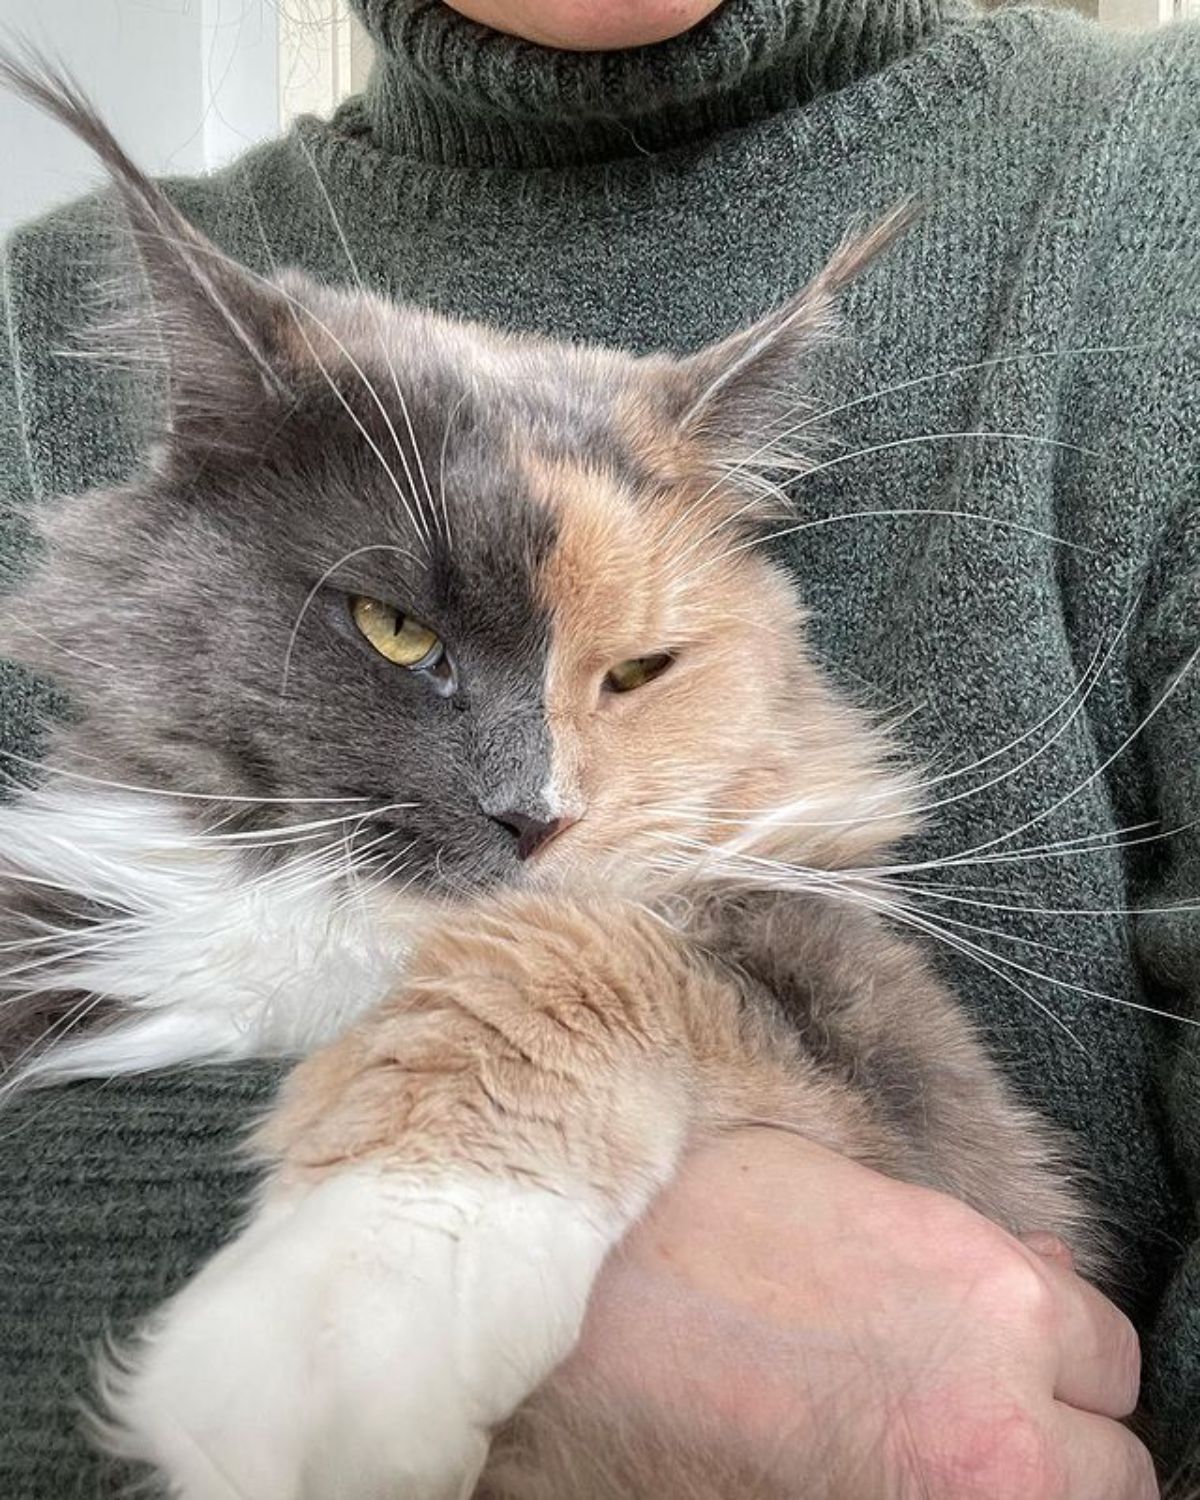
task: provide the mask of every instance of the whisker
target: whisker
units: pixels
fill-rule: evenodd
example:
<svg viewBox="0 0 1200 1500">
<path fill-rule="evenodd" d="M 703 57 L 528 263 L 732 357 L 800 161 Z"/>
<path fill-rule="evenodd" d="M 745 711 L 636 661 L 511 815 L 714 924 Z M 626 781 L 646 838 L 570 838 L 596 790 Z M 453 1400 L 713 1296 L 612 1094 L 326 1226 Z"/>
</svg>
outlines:
<svg viewBox="0 0 1200 1500">
<path fill-rule="evenodd" d="M 923 816 L 956 803 L 969 800 L 1012 779 L 1047 754 L 1084 710 L 1106 667 L 1118 649 L 1140 602 L 1140 594 L 1134 601 L 1096 668 L 1091 680 L 1071 710 L 1050 736 L 1035 749 L 1006 770 L 966 789 L 932 801 L 911 805 L 905 802 L 903 811 L 909 816 Z M 779 812 L 787 809 L 771 809 L 768 814 L 759 813 L 758 818 L 769 817 L 769 827 L 817 828 L 822 827 L 856 827 L 874 822 L 895 820 L 895 808 L 881 813 L 865 813 L 846 818 L 827 820 L 800 820 L 780 818 Z M 896 787 L 886 787 L 879 792 L 868 794 L 863 800 L 868 802 L 896 796 Z M 751 838 L 756 830 L 756 817 L 749 817 L 743 825 L 746 836 Z M 904 787 L 906 791 L 933 785 L 944 777 Z"/>
<path fill-rule="evenodd" d="M 1200 911 L 1200 901 L 1187 901 L 1159 906 L 1065 907 L 1029 905 L 977 900 L 949 890 L 935 891 L 918 884 L 896 882 L 906 895 L 921 896 L 929 900 L 981 908 L 993 911 L 1046 916 L 1092 917 L 1101 918 L 1146 916 Z"/>
<path fill-rule="evenodd" d="M 98 992 L 87 992 L 62 1014 L 55 1017 L 46 1028 L 7 1063 L 0 1072 L 0 1105 L 23 1085 L 36 1078 L 39 1064 L 53 1046 L 81 1026 L 106 997 Z M 34 991 L 21 998 L 28 1004 L 44 991 Z"/>
<path fill-rule="evenodd" d="M 772 469 L 792 467 L 805 479 L 860 458 L 928 443 L 971 439 L 1008 440 L 1074 451 L 1092 457 L 1100 456 L 1097 452 L 1065 441 L 1031 433 L 977 429 L 975 430 L 907 435 L 851 451 L 820 462 L 807 455 L 790 462 L 777 448 L 778 437 L 724 468 L 721 477 L 699 496 L 690 511 L 701 505 L 723 485 L 748 482 L 762 485 L 768 495 L 777 496 L 784 508 L 791 508 L 794 503 L 785 492 L 750 467 L 759 456 Z M 1018 523 L 983 517 L 973 512 L 900 510 L 848 512 L 843 516 L 821 518 L 750 540 L 720 555 L 726 557 L 751 546 L 778 539 L 813 525 L 826 524 L 853 514 L 887 516 L 923 513 L 991 520 L 993 524 L 1032 534 L 1089 553 L 1094 549 L 1040 532 Z M 723 530 L 733 525 L 756 504 L 753 497 L 731 514 L 724 517 L 690 544 L 683 555 L 688 555 Z"/>
<path fill-rule="evenodd" d="M 939 924 L 918 919 L 902 907 L 896 908 L 885 906 L 878 909 L 898 922 L 913 928 L 942 943 L 978 965 L 1025 998 L 1056 1027 L 1064 1033 L 1077 1049 L 1085 1055 L 1090 1055 L 1082 1041 L 1063 1019 L 1031 991 L 996 965 L 1007 961 L 971 940 L 946 933 Z M 1021 970 L 1032 974 L 1036 971 Z"/>
<path fill-rule="evenodd" d="M 345 803 L 360 803 L 372 800 L 367 797 L 354 796 L 272 797 L 227 793 L 209 793 L 148 786 L 92 776 L 5 750 L 0 749 L 0 759 L 10 761 L 49 776 L 55 776 L 106 789 L 185 800 L 258 805 L 329 805 Z M 26 788 L 26 783 L 14 782 L 17 787 Z"/>
<path fill-rule="evenodd" d="M 400 442 L 390 415 L 373 383 L 341 339 L 314 312 L 275 281 L 243 267 L 244 273 L 287 302 L 295 326 L 327 386 L 348 416 L 380 464 L 427 554 L 431 551 L 425 531 L 391 465 L 341 390 L 318 353 L 301 319 L 301 313 L 331 341 L 358 377 L 380 414 L 395 446 L 400 450 Z M 268 262 L 276 270 L 274 259 L 255 201 L 251 195 L 251 205 Z"/>
<path fill-rule="evenodd" d="M 1172 838 L 1195 827 L 1200 820 L 1193 821 L 1165 830 L 1128 839 L 1117 839 L 1117 834 L 1156 826 L 1152 823 L 1131 825 L 1129 829 L 1091 832 L 1062 840 L 1009 852 L 990 853 L 975 859 L 955 854 L 923 860 L 896 863 L 865 868 L 867 873 L 891 876 L 930 870 L 984 867 L 1037 862 L 1083 856 L 1136 847 Z"/>
<path fill-rule="evenodd" d="M 929 517 L 979 522 L 1002 530 L 1027 535 L 1050 544 L 1095 555 L 1095 549 L 1034 527 L 978 512 L 932 507 L 900 507 L 896 508 L 874 508 L 844 512 L 813 518 L 739 543 L 719 554 L 709 565 L 748 550 L 798 533 L 848 521 L 879 518 Z M 847 460 L 880 451 L 889 445 L 880 445 L 873 449 L 864 450 L 845 456 Z"/>
<path fill-rule="evenodd" d="M 439 492 L 444 534 L 448 549 L 452 547 L 452 537 L 446 493 L 446 459 L 449 440 L 454 422 L 467 399 L 467 392 L 464 391 L 451 410 L 446 420 L 439 456 Z"/>
<path fill-rule="evenodd" d="M 415 841 L 411 841 L 402 848 L 384 859 L 381 864 L 375 867 L 369 880 L 363 881 L 363 870 L 370 867 L 362 857 L 362 852 L 353 862 L 353 869 L 348 878 L 346 895 L 354 894 L 360 900 L 368 900 L 380 890 L 386 887 L 404 867 L 408 856 L 415 846 Z M 396 894 L 401 894 L 413 885 L 419 876 L 415 874 Z"/>
<path fill-rule="evenodd" d="M 821 410 L 781 433 L 779 437 L 784 439 L 811 426 L 817 426 L 833 417 L 888 395 L 899 393 L 960 375 L 1025 362 L 1129 353 L 1149 353 L 1161 346 L 1152 342 L 1143 344 L 1118 344 L 1031 351 L 993 357 L 949 367 L 882 387 L 832 407 Z"/>
<path fill-rule="evenodd" d="M 349 813 L 299 824 L 287 825 L 279 829 L 239 831 L 225 834 L 205 834 L 201 836 L 203 841 L 221 844 L 240 842 L 258 843 L 258 841 L 279 838 L 281 842 L 304 841 L 300 837 L 310 838 L 327 828 L 354 822 L 360 823 L 390 812 L 411 810 L 419 805 L 411 802 L 394 802 L 369 807 L 361 812 Z M 180 841 L 182 847 L 190 841 Z"/>
<path fill-rule="evenodd" d="M 406 400 L 401 389 L 388 341 L 385 337 L 375 297 L 366 287 L 340 220 L 314 158 L 306 143 L 298 137 L 304 155 L 318 188 L 356 283 L 369 309 L 406 427 L 429 506 L 430 514 L 435 517 L 434 500 Z M 417 500 L 416 484 L 406 454 L 397 439 L 396 445 L 413 497 Z M 432 545 L 432 536 L 427 522 L 423 531 L 427 545 Z"/>
<path fill-rule="evenodd" d="M 990 958 L 1003 965 L 1044 983 L 1083 997 L 1101 1000 L 1118 1007 L 1192 1026 L 1200 1026 L 1200 1019 L 1194 1018 L 1136 1001 L 1124 996 L 1117 996 L 1069 981 L 1028 967 L 1007 956 L 996 954 L 990 950 L 984 950 Z M 972 941 L 963 939 L 970 947 L 977 947 Z"/>
<path fill-rule="evenodd" d="M 101 661 L 59 641 L 32 625 L 25 619 L 15 614 L 10 614 L 9 618 L 16 620 L 20 631 L 29 634 L 46 643 L 59 652 L 85 664 L 106 671 L 115 673 L 120 670 L 111 663 Z"/>
<path fill-rule="evenodd" d="M 1174 696 L 1193 669 L 1200 656 L 1199 646 L 1190 655 L 1156 701 L 1133 730 L 1110 755 L 1086 777 L 1052 803 L 1015 828 L 962 852 L 964 856 L 978 855 L 1005 843 L 1044 821 L 1073 800 L 1089 787 L 1113 765 L 1138 738 Z"/>
<path fill-rule="evenodd" d="M 410 552 L 396 544 L 378 543 L 362 546 L 352 549 L 341 556 L 323 572 L 309 590 L 293 625 L 285 652 L 279 693 L 281 697 L 286 696 L 291 660 L 302 624 L 317 595 L 336 571 L 355 558 L 369 553 L 386 552 L 402 556 L 412 561 L 417 561 Z"/>
<path fill-rule="evenodd" d="M 941 921 L 915 913 L 902 904 L 888 901 L 862 889 L 855 872 L 825 872 L 794 868 L 778 862 L 751 859 L 750 864 L 769 867 L 763 870 L 740 870 L 722 866 L 720 872 L 764 888 L 832 895 L 836 893 L 870 906 L 951 946 L 994 972 L 993 964 L 1079 996 L 1105 1001 L 1118 1007 L 1200 1027 L 1200 1020 L 1072 982 L 1022 964 L 1009 956 L 1000 954 L 956 933 L 947 933 Z M 1078 1040 L 1061 1019 L 1007 974 L 996 975 L 1016 987 L 1078 1044 Z M 718 851 L 701 845 L 702 854 L 708 858 Z M 734 856 L 738 867 L 746 860 L 746 856 Z M 704 863 L 702 859 L 697 868 L 703 872 Z"/>
<path fill-rule="evenodd" d="M 1087 666 L 1078 681 L 1074 682 L 1069 690 L 1041 719 L 1017 736 L 967 765 L 912 783 L 912 790 L 922 791 L 972 773 L 1016 749 L 1043 729 L 1063 712 L 1078 693 L 1086 690 L 1094 675 L 1098 675 L 1104 666 L 1103 646 L 1098 643 Z"/>
<path fill-rule="evenodd" d="M 254 271 L 243 263 L 239 263 L 239 273 L 263 286 L 287 303 L 294 323 L 326 384 L 352 421 L 384 470 L 419 539 L 424 543 L 422 529 L 405 493 L 389 463 L 345 397 L 317 352 L 298 315 L 298 310 L 331 341 L 356 374 L 380 413 L 397 447 L 399 443 L 391 418 L 375 387 L 343 342 L 316 313 L 274 280 Z M 192 258 L 198 253 L 220 258 L 220 252 L 180 241 L 179 237 L 160 232 L 153 236 L 163 243 L 182 249 Z M 254 197 L 250 193 L 248 202 L 255 219 L 265 256 L 273 271 L 278 270 Z M 138 233 L 150 238 L 149 230 Z"/>
<path fill-rule="evenodd" d="M 911 912 L 902 905 L 889 901 L 853 885 L 845 885 L 825 872 L 805 870 L 790 872 L 797 878 L 786 886 L 777 884 L 776 879 L 756 881 L 748 879 L 747 883 L 764 885 L 770 889 L 793 889 L 799 892 L 849 900 L 853 904 L 864 905 L 899 923 L 913 928 L 958 952 L 991 973 L 1003 983 L 1017 991 L 1069 1037 L 1074 1045 L 1085 1051 L 1083 1045 L 1062 1019 L 1011 975 L 998 968 L 991 960 L 1001 961 L 1001 957 L 967 939 L 944 930 L 940 923 Z"/>
<path fill-rule="evenodd" d="M 25 975 L 62 965 L 60 981 L 55 987 L 67 987 L 70 983 L 70 962 L 89 958 L 114 946 L 117 939 L 101 930 L 93 938 L 91 928 L 74 929 L 69 935 L 72 940 L 79 941 L 80 945 L 43 954 L 0 972 L 0 986 L 11 985 L 18 991 L 23 991 L 25 986 L 13 983 Z M 0 1006 L 9 1005 L 26 999 L 26 993 L 0 995 Z"/>
</svg>

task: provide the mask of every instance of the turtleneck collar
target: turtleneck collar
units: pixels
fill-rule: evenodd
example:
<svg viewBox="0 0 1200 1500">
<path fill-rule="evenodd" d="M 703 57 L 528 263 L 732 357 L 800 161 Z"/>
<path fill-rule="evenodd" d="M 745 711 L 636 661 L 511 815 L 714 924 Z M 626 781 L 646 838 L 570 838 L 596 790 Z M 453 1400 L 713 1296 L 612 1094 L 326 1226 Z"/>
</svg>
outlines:
<svg viewBox="0 0 1200 1500">
<path fill-rule="evenodd" d="M 543 48 L 474 24 L 437 0 L 353 0 L 376 45 L 377 63 L 365 95 L 349 107 L 379 146 L 430 162 L 478 166 L 547 166 L 600 161 L 679 146 L 808 101 L 859 79 L 913 51 L 969 12 L 967 0 L 728 0 L 691 31 L 662 43 L 620 52 L 574 53 Z"/>
</svg>

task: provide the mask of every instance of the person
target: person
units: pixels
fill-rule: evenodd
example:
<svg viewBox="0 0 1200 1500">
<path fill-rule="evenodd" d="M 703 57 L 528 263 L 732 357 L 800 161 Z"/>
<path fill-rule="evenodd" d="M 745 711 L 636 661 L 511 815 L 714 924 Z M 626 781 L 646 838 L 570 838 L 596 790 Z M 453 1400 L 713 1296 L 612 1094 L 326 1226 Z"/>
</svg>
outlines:
<svg viewBox="0 0 1200 1500">
<path fill-rule="evenodd" d="M 378 53 L 369 88 L 326 122 L 307 120 L 219 174 L 171 188 L 197 226 L 252 267 L 291 262 L 330 280 L 349 280 L 345 242 L 365 279 L 393 295 L 480 320 L 644 349 L 694 347 L 757 315 L 805 282 L 852 224 L 915 195 L 918 223 L 846 299 L 843 341 L 814 378 L 842 447 L 797 489 L 803 527 L 778 540 L 813 611 L 813 647 L 831 672 L 873 706 L 904 714 L 903 737 L 931 772 L 927 827 L 895 867 L 947 974 L 1025 1096 L 1076 1136 L 1123 1271 L 1116 1308 L 1076 1277 L 1063 1246 L 1036 1237 L 1021 1245 L 958 1205 L 770 1130 L 708 1145 L 605 1270 L 574 1365 L 665 1414 L 705 1407 L 736 1443 L 773 1435 L 798 1492 L 866 1500 L 895 1496 L 1142 1500 L 1154 1492 L 1146 1449 L 1121 1422 L 1134 1404 L 1142 1332 L 1151 1441 L 1166 1471 L 1185 1461 L 1200 1413 L 1200 1255 L 1194 1211 L 1200 1170 L 1200 1049 L 1194 1036 L 1200 931 L 1188 902 L 1200 888 L 1200 694 L 1192 668 L 1200 619 L 1200 529 L 1195 497 L 1200 378 L 1196 322 L 1200 34 L 1187 26 L 1118 39 L 1063 11 L 975 11 L 960 0 L 358 0 Z M 228 1149 L 276 1074 L 258 1067 L 37 1095 L 10 1111 L 1 1161 L 5 1339 L 0 1344 L 0 1481 L 6 1494 L 55 1497 L 89 1483 L 90 1462 L 63 1412 L 102 1324 L 153 1305 L 224 1233 L 240 1186 Z M 93 275 L 111 237 L 105 205 L 90 199 L 16 233 L 6 249 L 0 467 L 9 501 L 4 543 L 15 567 L 29 545 L 22 515 L 46 496 L 118 480 L 135 460 L 153 391 L 59 354 L 94 304 Z M 24 754 L 51 697 L 10 670 L 0 680 L 0 745 Z"/>
</svg>

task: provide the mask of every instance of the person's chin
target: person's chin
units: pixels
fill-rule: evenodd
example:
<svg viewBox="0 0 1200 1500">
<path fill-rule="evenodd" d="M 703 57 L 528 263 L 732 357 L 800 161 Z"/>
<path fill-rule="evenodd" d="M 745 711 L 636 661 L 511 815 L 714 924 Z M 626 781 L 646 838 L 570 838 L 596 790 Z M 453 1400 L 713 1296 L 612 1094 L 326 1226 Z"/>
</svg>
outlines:
<svg viewBox="0 0 1200 1500">
<path fill-rule="evenodd" d="M 619 50 L 654 44 L 686 32 L 718 8 L 723 0 L 445 0 L 448 5 L 473 21 L 541 45 L 576 51 Z"/>
</svg>

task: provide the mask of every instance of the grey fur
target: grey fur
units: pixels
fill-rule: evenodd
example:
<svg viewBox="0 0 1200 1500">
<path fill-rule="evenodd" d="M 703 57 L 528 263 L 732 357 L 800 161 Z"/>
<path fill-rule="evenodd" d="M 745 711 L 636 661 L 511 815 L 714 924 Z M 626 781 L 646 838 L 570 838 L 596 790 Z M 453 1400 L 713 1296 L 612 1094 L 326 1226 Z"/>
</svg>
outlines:
<svg viewBox="0 0 1200 1500">
<path fill-rule="evenodd" d="M 1080 1266 L 1099 1276 L 1107 1270 L 1105 1245 L 1090 1222 L 1061 1141 L 1035 1114 L 1018 1103 L 997 1069 L 989 1065 L 963 1012 L 917 944 L 896 934 L 878 915 L 830 898 L 764 891 L 732 895 L 726 889 L 692 906 L 691 935 L 706 952 L 735 971 L 751 1003 L 779 1015 L 804 1055 L 858 1102 L 879 1131 L 878 1155 L 871 1164 L 890 1175 L 950 1194 L 1015 1233 L 1048 1228 L 1075 1246 Z"/>
<path fill-rule="evenodd" d="M 232 262 L 188 224 L 159 187 L 137 170 L 69 76 L 34 55 L 0 60 L 0 78 L 57 117 L 94 149 L 112 176 L 150 296 L 131 343 L 157 372 L 167 369 L 167 401 L 151 464 L 122 487 L 63 499 L 34 517 L 45 543 L 42 565 L 10 597 L 0 649 L 65 688 L 76 716 L 50 729 L 46 766 L 133 785 L 209 795 L 179 807 L 202 823 L 264 830 L 338 814 L 351 796 L 380 811 L 355 828 L 373 863 L 426 888 L 461 893 L 512 877 L 517 844 L 496 816 L 509 810 L 540 819 L 551 751 L 542 700 L 549 619 L 535 595 L 535 573 L 554 545 L 555 520 L 530 494 L 518 456 L 585 459 L 652 500 L 656 482 L 616 421 L 616 401 L 636 386 L 671 419 L 716 377 L 720 357 L 647 361 L 525 337 L 509 339 L 355 293 L 329 289 L 292 270 L 266 280 Z M 376 656 L 349 623 L 347 598 L 364 593 L 398 605 L 439 632 L 453 654 L 457 688 L 450 696 Z M 0 1052 L 11 1057 L 84 1002 L 80 995 L 47 993 L 36 1004 L 0 1004 Z M 53 913 L 18 884 L 6 891 L 0 938 L 24 941 L 46 916 L 66 929 L 92 919 L 66 902 Z M 804 321 L 789 311 L 763 326 L 772 380 Z M 131 329 L 120 328 L 121 354 L 130 354 Z M 279 797 L 315 799 L 289 810 Z"/>
<path fill-rule="evenodd" d="M 323 288 L 294 270 L 268 280 L 237 266 L 197 233 L 127 157 L 70 78 L 36 58 L 0 60 L 0 79 L 29 96 L 92 145 L 114 178 L 150 290 L 149 344 L 169 365 L 169 401 L 153 464 L 123 487 L 64 499 L 35 518 L 46 544 L 42 566 L 12 597 L 0 649 L 65 687 L 79 718 L 52 730 L 47 764 L 117 781 L 240 799 L 364 797 L 381 809 L 401 801 L 414 807 L 380 814 L 393 832 L 372 855 L 379 864 L 405 850 L 404 877 L 458 892 L 508 878 L 516 864 L 512 837 L 493 820 L 506 806 L 537 818 L 550 755 L 542 701 L 548 620 L 535 595 L 535 573 L 554 545 L 554 518 L 531 496 L 517 456 L 571 457 L 608 472 L 652 504 L 656 483 L 618 421 L 617 401 L 635 390 L 668 421 L 703 398 L 707 423 L 717 412 L 707 391 L 725 360 L 743 360 L 749 342 L 763 346 L 762 381 L 774 385 L 827 317 L 826 295 L 808 317 L 798 299 L 750 333 L 688 361 L 638 360 L 607 351 L 495 334 L 356 293 Z M 458 690 L 448 697 L 379 659 L 347 624 L 346 599 L 364 593 L 398 605 L 439 632 L 455 656 Z M 193 804 L 194 816 L 267 828 L 338 812 L 342 803 L 300 809 Z M 736 410 L 747 402 L 752 370 L 738 369 Z M 437 493 L 420 478 L 436 470 Z M 382 830 L 365 819 L 364 839 Z"/>
<path fill-rule="evenodd" d="M 346 797 L 366 799 L 361 834 L 379 839 L 370 859 L 433 892 L 473 892 L 515 877 L 516 841 L 497 819 L 510 810 L 538 819 L 552 762 L 544 696 L 550 624 L 537 576 L 556 545 L 556 517 L 530 492 L 528 457 L 584 461 L 652 505 L 657 483 L 619 418 L 624 395 L 734 451 L 829 323 L 831 294 L 904 224 L 902 213 L 837 257 L 817 287 L 758 326 L 690 360 L 647 359 L 491 333 L 313 283 L 294 271 L 268 281 L 238 268 L 202 239 L 127 159 L 70 81 L 0 61 L 0 73 L 94 145 L 114 176 L 137 244 L 169 370 L 169 406 L 154 464 L 121 488 L 65 499 L 40 517 L 45 559 L 12 601 L 4 649 L 66 688 L 78 717 L 52 729 L 48 765 L 122 783 L 209 795 L 180 809 L 197 819 L 264 830 L 338 814 Z M 693 901 L 690 931 L 702 962 L 719 964 L 744 989 L 747 1029 L 836 1082 L 844 1101 L 878 1126 L 878 1168 L 953 1193 L 1008 1227 L 1057 1229 L 1100 1264 L 1050 1134 L 1013 1100 L 924 958 L 873 914 L 798 895 L 729 893 Z M 347 599 L 359 593 L 385 600 L 434 628 L 453 656 L 454 688 L 385 662 L 352 627 Z M 4 938 L 22 940 L 48 925 L 70 930 L 113 915 L 14 885 L 4 891 Z M 34 1009 L 0 1002 L 0 1043 L 10 1052 L 40 1036 L 84 997 L 51 993 Z M 495 1495 L 561 1493 L 530 1477 L 502 1446 L 493 1476 Z M 620 1456 L 588 1493 L 665 1493 L 654 1479 L 638 1490 Z M 682 1484 L 677 1452 L 653 1456 L 676 1485 Z M 753 1466 L 732 1474 L 720 1494 L 744 1493 Z M 695 1493 L 709 1494 L 707 1465 L 696 1465 Z M 763 1494 L 777 1493 L 769 1475 L 755 1476 Z"/>
</svg>

